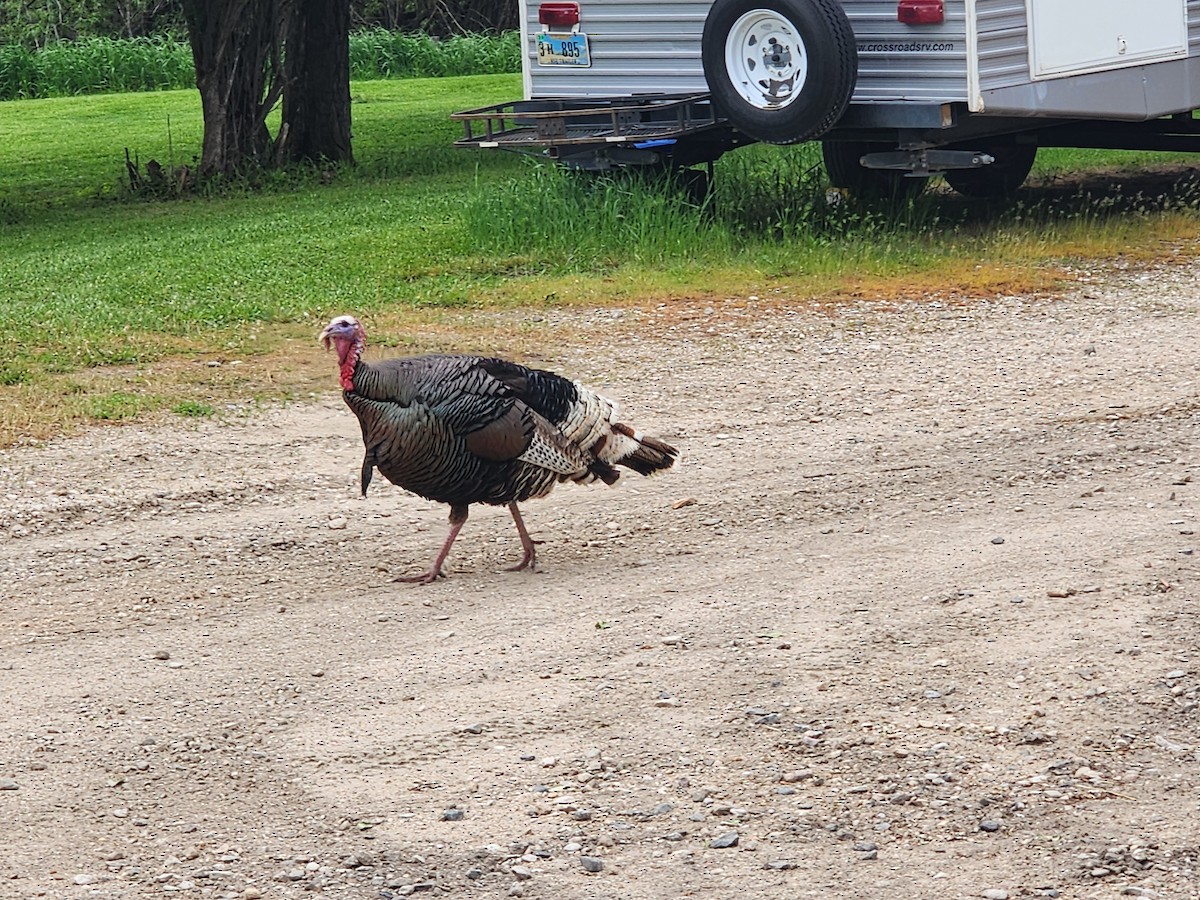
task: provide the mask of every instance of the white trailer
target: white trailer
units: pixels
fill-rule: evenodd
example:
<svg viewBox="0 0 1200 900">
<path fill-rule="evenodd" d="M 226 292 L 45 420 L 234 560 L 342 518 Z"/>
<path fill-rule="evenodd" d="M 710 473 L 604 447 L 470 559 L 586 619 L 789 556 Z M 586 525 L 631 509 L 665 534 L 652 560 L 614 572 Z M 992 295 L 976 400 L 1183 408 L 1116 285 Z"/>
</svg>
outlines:
<svg viewBox="0 0 1200 900">
<path fill-rule="evenodd" d="M 456 114 L 466 127 L 461 146 L 530 150 L 581 168 L 646 165 L 682 168 L 711 162 L 730 149 L 755 141 L 788 144 L 820 139 L 832 182 L 851 189 L 877 189 L 898 184 L 901 176 L 944 173 L 950 185 L 968 195 L 989 196 L 1010 192 L 1023 183 L 1039 146 L 1200 150 L 1200 131 L 1192 114 L 1200 105 L 1200 0 L 658 0 L 649 3 L 626 0 L 521 0 L 524 99 Z"/>
</svg>

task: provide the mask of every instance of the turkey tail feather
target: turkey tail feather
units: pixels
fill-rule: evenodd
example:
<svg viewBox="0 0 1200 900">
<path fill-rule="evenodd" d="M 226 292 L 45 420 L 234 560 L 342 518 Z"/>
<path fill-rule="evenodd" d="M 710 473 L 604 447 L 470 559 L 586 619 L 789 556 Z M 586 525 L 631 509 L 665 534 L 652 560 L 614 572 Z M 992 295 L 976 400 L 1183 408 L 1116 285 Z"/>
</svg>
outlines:
<svg viewBox="0 0 1200 900">
<path fill-rule="evenodd" d="M 642 475 L 650 475 L 656 472 L 672 468 L 677 462 L 678 450 L 660 439 L 644 435 L 622 423 L 612 423 L 613 431 L 632 439 L 636 444 L 635 448 L 629 453 L 615 460 L 616 464 L 625 466 Z"/>
</svg>

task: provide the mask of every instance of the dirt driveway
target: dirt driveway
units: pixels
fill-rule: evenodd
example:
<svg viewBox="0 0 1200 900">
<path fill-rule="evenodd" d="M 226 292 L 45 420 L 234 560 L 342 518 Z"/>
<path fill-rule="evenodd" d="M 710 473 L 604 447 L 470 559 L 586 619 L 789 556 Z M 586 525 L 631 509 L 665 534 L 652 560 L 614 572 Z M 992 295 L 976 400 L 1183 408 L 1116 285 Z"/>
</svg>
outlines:
<svg viewBox="0 0 1200 900">
<path fill-rule="evenodd" d="M 378 482 L 365 502 L 355 496 L 361 444 L 327 356 L 328 390 L 317 402 L 194 426 L 110 429 L 1 457 L 0 483 L 0 897 L 377 898 L 408 896 L 575 898 L 1194 898 L 1200 895 L 1200 630 L 1196 538 L 1200 424 L 1200 266 L 1095 272 L 1064 298 L 965 298 L 807 310 L 748 296 L 696 307 L 552 314 L 534 325 L 549 350 L 541 361 L 619 397 L 633 422 L 685 449 L 683 467 L 653 481 L 627 477 L 614 489 L 565 487 L 525 509 L 544 571 L 501 573 L 520 551 L 506 511 L 476 508 L 450 559 L 448 580 L 422 588 L 390 580 L 424 566 L 444 533 L 446 510 Z"/>
</svg>

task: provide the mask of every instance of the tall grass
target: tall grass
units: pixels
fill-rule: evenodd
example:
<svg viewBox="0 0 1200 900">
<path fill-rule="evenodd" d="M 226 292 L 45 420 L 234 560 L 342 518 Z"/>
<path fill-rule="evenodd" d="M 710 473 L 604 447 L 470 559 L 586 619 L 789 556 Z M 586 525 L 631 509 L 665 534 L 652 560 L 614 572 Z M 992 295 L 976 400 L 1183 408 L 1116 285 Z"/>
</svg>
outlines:
<svg viewBox="0 0 1200 900">
<path fill-rule="evenodd" d="M 194 68 L 190 45 L 168 37 L 121 39 L 96 37 L 81 40 L 54 42 L 34 51 L 18 45 L 0 46 L 0 100 L 98 93 L 112 93 L 174 89 L 194 86 Z"/>
<path fill-rule="evenodd" d="M 516 31 L 498 35 L 484 34 L 463 35 L 440 39 L 424 34 L 403 34 L 375 28 L 353 33 L 350 43 L 350 66 L 352 79 L 361 80 L 407 77 L 431 77 L 511 73 L 520 71 L 520 37 Z"/>
<path fill-rule="evenodd" d="M 719 161 L 712 186 L 688 172 L 669 178 L 659 172 L 598 174 L 569 171 L 545 162 L 534 162 L 500 186 L 480 182 L 467 204 L 464 219 L 473 245 L 493 258 L 507 259 L 510 271 L 544 272 L 637 265 L 676 265 L 682 260 L 707 265 L 713 260 L 735 260 L 741 257 L 779 261 L 771 268 L 809 271 L 844 271 L 869 259 L 871 267 L 890 269 L 919 263 L 923 241 L 940 227 L 940 205 L 930 198 L 899 199 L 891 205 L 864 205 L 831 190 L 820 162 L 820 147 L 811 145 L 781 151 L 767 147 L 746 148 Z"/>
<path fill-rule="evenodd" d="M 75 41 L 58 41 L 34 50 L 18 45 L 0 45 L 0 100 L 26 99 L 98 93 L 141 92 L 195 87 L 193 59 L 189 43 L 169 37 L 118 39 L 96 37 Z M 392 33 L 380 28 L 351 33 L 349 45 L 351 78 L 357 80 L 455 75 L 494 74 L 520 71 L 519 36 L 515 32 L 498 35 L 464 35 L 441 40 L 426 35 Z"/>
</svg>

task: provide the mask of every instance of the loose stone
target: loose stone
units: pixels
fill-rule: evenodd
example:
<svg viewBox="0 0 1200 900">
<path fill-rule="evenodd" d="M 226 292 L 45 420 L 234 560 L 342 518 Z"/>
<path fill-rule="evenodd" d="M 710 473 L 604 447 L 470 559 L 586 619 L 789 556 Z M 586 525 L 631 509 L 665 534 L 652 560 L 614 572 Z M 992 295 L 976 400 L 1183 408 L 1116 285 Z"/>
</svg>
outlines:
<svg viewBox="0 0 1200 900">
<path fill-rule="evenodd" d="M 597 857 L 585 856 L 581 856 L 579 860 L 581 867 L 586 871 L 596 873 L 602 871 L 604 864 L 603 860 Z"/>
<path fill-rule="evenodd" d="M 736 846 L 741 838 L 737 832 L 727 832 L 713 839 L 710 843 L 710 847 L 716 849 L 730 848 Z"/>
</svg>

